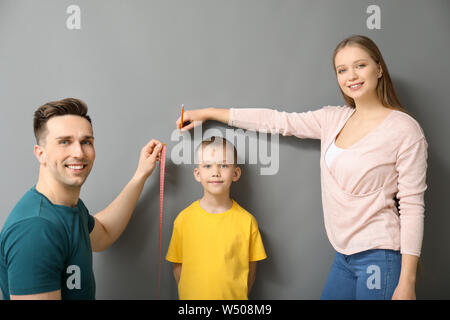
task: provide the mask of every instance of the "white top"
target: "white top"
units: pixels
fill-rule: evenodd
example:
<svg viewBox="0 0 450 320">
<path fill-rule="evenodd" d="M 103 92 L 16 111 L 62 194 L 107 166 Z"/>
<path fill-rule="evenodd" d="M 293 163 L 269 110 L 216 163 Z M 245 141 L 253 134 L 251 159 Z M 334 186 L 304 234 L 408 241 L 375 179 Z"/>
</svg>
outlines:
<svg viewBox="0 0 450 320">
<path fill-rule="evenodd" d="M 336 146 L 335 142 L 335 138 L 332 143 L 328 149 L 325 155 L 325 160 L 328 167 L 329 169 L 332 163 L 338 155 L 344 151 L 345 149 L 340 148 Z"/>
</svg>

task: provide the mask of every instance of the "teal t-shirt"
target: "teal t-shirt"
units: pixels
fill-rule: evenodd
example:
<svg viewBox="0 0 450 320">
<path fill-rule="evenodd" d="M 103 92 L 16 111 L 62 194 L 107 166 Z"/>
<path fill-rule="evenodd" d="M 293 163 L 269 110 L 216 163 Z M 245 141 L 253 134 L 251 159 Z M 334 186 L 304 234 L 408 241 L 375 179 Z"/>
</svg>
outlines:
<svg viewBox="0 0 450 320">
<path fill-rule="evenodd" d="M 10 295 L 26 295 L 61 290 L 62 299 L 95 299 L 95 283 L 92 260 L 92 252 L 89 234 L 94 228 L 95 220 L 89 213 L 80 198 L 75 208 L 53 204 L 33 187 L 20 200 L 13 209 L 6 221 L 0 234 L 0 285 L 4 299 L 9 299 Z"/>
</svg>

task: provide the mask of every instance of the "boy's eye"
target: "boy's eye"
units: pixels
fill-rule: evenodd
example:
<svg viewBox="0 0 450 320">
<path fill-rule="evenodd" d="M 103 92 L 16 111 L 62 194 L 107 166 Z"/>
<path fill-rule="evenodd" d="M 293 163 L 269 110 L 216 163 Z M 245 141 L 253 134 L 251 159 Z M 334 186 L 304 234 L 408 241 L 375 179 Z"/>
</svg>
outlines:
<svg viewBox="0 0 450 320">
<path fill-rule="evenodd" d="M 82 144 L 91 145 L 93 144 L 89 141 L 83 141 Z"/>
<path fill-rule="evenodd" d="M 227 164 L 223 164 L 222 163 L 221 168 L 226 168 L 229 166 Z"/>
<path fill-rule="evenodd" d="M 203 166 L 205 167 L 203 168 L 207 168 L 207 169 L 211 167 L 211 165 L 207 164 Z"/>
<path fill-rule="evenodd" d="M 60 139 L 59 144 L 68 144 L 68 140 L 61 140 Z"/>
</svg>

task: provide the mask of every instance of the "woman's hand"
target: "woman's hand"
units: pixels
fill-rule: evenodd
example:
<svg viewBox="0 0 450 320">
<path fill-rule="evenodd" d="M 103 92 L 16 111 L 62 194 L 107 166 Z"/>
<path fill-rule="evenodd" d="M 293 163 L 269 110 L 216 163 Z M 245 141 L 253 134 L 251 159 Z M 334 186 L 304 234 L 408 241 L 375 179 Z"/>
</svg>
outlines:
<svg viewBox="0 0 450 320">
<path fill-rule="evenodd" d="M 208 114 L 210 113 L 210 109 L 195 109 L 197 110 L 192 110 L 184 111 L 183 116 L 183 124 L 182 128 L 180 127 L 181 123 L 181 116 L 177 119 L 176 124 L 177 128 L 178 128 L 182 131 L 187 131 L 201 124 L 205 121 L 208 120 Z"/>
<path fill-rule="evenodd" d="M 214 120 L 222 122 L 228 125 L 229 113 L 229 109 L 207 108 L 203 109 L 199 109 L 191 110 L 184 111 L 183 116 L 183 127 L 179 130 L 183 131 L 187 131 L 201 124 L 205 121 L 210 120 Z M 181 120 L 181 115 L 176 121 L 177 128 L 180 128 Z"/>
<path fill-rule="evenodd" d="M 392 296 L 392 300 L 416 300 L 415 288 L 416 278 L 417 265 L 419 260 L 418 256 L 407 254 L 402 254 L 401 270 L 398 284 Z"/>
<path fill-rule="evenodd" d="M 393 300 L 416 300 L 415 287 L 415 282 L 407 282 L 403 281 L 403 282 L 400 281 L 397 286 L 393 294 L 392 299 Z"/>
</svg>

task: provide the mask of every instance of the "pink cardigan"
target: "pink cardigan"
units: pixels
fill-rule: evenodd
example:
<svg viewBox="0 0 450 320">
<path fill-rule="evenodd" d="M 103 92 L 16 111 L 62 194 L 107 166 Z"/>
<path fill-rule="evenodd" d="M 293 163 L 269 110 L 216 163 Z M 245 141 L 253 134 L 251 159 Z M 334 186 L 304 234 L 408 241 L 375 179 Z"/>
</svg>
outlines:
<svg viewBox="0 0 450 320">
<path fill-rule="evenodd" d="M 382 249 L 401 250 L 402 254 L 420 256 L 423 236 L 424 216 L 424 193 L 426 189 L 427 149 L 428 145 L 423 132 L 418 122 L 404 112 L 393 110 L 387 118 L 370 133 L 348 148 L 335 159 L 330 168 L 326 165 L 324 157 L 327 149 L 356 109 L 346 106 L 327 106 L 317 110 L 300 113 L 289 113 L 266 109 L 230 109 L 229 125 L 246 129 L 269 132 L 273 134 L 293 135 L 299 138 L 321 139 L 321 153 L 320 160 L 322 200 L 325 226 L 328 237 L 335 250 L 347 255 L 371 249 Z M 399 213 L 394 200 L 395 195 L 399 201 Z"/>
</svg>

